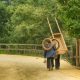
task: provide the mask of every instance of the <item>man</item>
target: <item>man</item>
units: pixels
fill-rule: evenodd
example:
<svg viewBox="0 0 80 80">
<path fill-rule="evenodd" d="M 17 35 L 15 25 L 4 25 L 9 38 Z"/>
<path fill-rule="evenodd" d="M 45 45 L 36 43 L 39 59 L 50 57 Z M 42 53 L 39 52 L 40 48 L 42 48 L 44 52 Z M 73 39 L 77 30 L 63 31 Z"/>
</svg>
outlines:
<svg viewBox="0 0 80 80">
<path fill-rule="evenodd" d="M 60 54 L 57 54 L 56 58 L 55 59 L 55 69 L 59 69 L 60 67 Z"/>
</svg>

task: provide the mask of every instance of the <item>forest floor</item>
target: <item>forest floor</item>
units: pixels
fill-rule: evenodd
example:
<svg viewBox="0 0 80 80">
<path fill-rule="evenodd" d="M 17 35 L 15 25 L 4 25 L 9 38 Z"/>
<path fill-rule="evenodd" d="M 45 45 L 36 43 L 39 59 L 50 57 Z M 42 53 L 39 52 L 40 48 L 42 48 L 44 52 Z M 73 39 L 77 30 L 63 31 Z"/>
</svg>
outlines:
<svg viewBox="0 0 80 80">
<path fill-rule="evenodd" d="M 55 70 L 55 69 L 52 71 L 48 71 L 46 68 L 46 64 L 44 63 L 43 62 L 44 59 L 39 57 L 23 56 L 17 55 L 4 55 L 0 54 L 0 80 L 80 80 L 80 70 L 79 70 L 72 66 L 67 62 L 63 60 L 61 60 L 61 66 L 59 70 Z"/>
</svg>

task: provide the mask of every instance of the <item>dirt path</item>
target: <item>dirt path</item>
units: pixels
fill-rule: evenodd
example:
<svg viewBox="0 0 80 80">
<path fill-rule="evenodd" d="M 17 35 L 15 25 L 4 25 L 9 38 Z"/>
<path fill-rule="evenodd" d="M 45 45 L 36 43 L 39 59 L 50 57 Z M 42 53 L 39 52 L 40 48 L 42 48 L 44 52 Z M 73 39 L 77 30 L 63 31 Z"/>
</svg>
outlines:
<svg viewBox="0 0 80 80">
<path fill-rule="evenodd" d="M 45 64 L 43 62 L 43 58 L 31 57 L 27 56 L 11 55 L 0 55 L 0 80 L 80 80 L 80 70 L 78 70 L 73 67 L 68 63 L 62 60 L 61 61 L 61 69 L 59 70 L 55 70 L 55 69 L 52 71 L 47 71 Z"/>
</svg>

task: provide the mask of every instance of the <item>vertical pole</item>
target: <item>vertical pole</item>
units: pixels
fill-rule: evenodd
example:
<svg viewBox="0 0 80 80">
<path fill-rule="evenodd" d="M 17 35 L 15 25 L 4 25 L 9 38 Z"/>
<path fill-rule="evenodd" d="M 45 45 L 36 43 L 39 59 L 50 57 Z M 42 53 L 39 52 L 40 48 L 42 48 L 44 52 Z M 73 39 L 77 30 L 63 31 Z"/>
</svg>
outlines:
<svg viewBox="0 0 80 80">
<path fill-rule="evenodd" d="M 72 64 L 73 64 L 74 59 L 73 48 L 71 44 L 71 48 L 70 57 Z"/>
<path fill-rule="evenodd" d="M 59 32 L 62 33 L 61 31 L 57 20 L 55 16 L 55 19 Z"/>
<path fill-rule="evenodd" d="M 52 37 L 54 38 L 53 33 L 50 22 L 49 21 L 48 17 L 47 16 L 47 20 L 49 27 Z"/>
<path fill-rule="evenodd" d="M 79 49 L 78 47 L 79 53 L 79 67 L 80 65 L 80 39 L 77 41 L 79 41 L 79 45 L 78 43 Z"/>
<path fill-rule="evenodd" d="M 79 64 L 79 53 L 78 48 L 79 50 L 78 42 L 78 38 L 76 41 L 76 65 L 78 68 Z"/>
</svg>

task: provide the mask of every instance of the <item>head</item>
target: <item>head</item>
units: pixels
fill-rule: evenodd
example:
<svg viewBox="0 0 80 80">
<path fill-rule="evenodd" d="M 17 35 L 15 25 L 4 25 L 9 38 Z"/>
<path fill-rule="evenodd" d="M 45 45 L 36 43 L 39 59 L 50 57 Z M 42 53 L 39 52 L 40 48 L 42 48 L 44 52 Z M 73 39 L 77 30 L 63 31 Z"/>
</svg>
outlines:
<svg viewBox="0 0 80 80">
<path fill-rule="evenodd" d="M 49 42 L 48 40 L 45 44 L 46 47 L 49 47 L 51 44 L 50 40 Z"/>
</svg>

